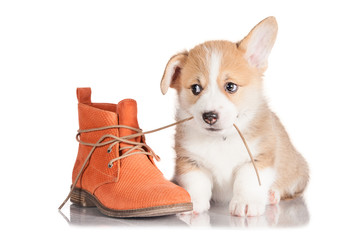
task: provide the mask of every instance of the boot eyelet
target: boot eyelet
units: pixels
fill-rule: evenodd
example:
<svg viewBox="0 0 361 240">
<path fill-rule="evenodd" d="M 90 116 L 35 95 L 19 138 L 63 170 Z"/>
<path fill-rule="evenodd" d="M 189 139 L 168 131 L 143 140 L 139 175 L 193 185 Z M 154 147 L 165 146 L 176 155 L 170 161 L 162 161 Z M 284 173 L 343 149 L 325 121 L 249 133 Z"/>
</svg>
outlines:
<svg viewBox="0 0 361 240">
<path fill-rule="evenodd" d="M 108 164 L 108 168 L 112 168 L 113 166 L 113 164 Z"/>
<path fill-rule="evenodd" d="M 112 149 L 111 148 L 107 150 L 107 153 L 111 153 Z"/>
</svg>

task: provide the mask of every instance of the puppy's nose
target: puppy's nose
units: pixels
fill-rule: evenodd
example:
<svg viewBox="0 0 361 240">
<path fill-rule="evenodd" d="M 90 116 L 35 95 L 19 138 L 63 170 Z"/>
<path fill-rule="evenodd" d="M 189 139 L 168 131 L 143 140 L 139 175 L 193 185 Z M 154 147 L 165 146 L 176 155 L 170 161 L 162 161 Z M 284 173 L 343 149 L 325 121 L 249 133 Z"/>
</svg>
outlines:
<svg viewBox="0 0 361 240">
<path fill-rule="evenodd" d="M 216 123 L 218 118 L 218 114 L 216 112 L 212 111 L 213 112 L 209 112 L 203 113 L 202 118 L 203 116 L 203 119 L 207 124 L 212 125 Z"/>
</svg>

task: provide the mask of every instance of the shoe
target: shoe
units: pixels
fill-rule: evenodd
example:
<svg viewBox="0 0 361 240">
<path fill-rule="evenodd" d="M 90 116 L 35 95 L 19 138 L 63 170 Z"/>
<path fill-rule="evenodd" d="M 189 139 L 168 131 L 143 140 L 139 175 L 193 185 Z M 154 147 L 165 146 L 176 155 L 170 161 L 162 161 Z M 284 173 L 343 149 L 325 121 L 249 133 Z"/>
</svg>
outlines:
<svg viewBox="0 0 361 240">
<path fill-rule="evenodd" d="M 192 204 L 188 192 L 182 188 L 167 180 L 156 166 L 154 160 L 158 158 L 147 144 L 143 133 L 139 128 L 137 118 L 137 104 L 135 100 L 129 99 L 122 100 L 118 104 L 100 103 L 91 103 L 91 88 L 77 88 L 79 123 L 80 130 L 78 132 L 79 149 L 72 176 L 72 189 L 68 197 L 74 204 L 86 207 L 96 207 L 104 214 L 111 217 L 146 217 L 168 215 L 183 212 L 192 211 Z"/>
</svg>

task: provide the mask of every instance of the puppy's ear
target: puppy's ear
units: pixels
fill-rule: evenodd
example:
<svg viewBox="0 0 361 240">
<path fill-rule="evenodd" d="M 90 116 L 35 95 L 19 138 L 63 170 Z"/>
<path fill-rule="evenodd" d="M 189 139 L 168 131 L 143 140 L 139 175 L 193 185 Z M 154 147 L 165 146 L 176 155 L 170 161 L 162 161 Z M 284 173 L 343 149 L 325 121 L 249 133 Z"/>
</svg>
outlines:
<svg viewBox="0 0 361 240">
<path fill-rule="evenodd" d="M 267 68 L 267 60 L 276 39 L 278 29 L 277 22 L 275 17 L 268 17 L 256 25 L 244 39 L 237 44 L 239 49 L 245 51 L 245 57 L 248 62 L 251 66 L 255 67 L 263 71 Z"/>
<path fill-rule="evenodd" d="M 185 51 L 174 56 L 169 60 L 166 67 L 160 84 L 161 89 L 163 96 L 167 92 L 169 87 L 176 88 L 178 84 L 181 71 L 184 66 L 185 63 L 188 56 L 188 52 Z"/>
</svg>

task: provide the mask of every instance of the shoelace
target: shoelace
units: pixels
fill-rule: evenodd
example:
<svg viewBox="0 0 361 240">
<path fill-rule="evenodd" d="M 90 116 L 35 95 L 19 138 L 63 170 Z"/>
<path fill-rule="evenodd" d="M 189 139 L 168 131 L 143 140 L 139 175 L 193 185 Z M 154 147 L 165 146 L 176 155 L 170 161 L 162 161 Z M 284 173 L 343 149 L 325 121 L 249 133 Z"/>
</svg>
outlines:
<svg viewBox="0 0 361 240">
<path fill-rule="evenodd" d="M 69 199 L 71 195 L 74 190 L 77 183 L 92 155 L 96 148 L 104 146 L 111 144 L 106 151 L 110 153 L 115 145 L 121 143 L 126 143 L 135 146 L 127 146 L 119 148 L 119 152 L 128 149 L 128 150 L 120 156 L 109 161 L 108 166 L 110 168 L 112 167 L 114 162 L 133 155 L 138 154 L 143 154 L 153 156 L 158 162 L 160 159 L 149 146 L 145 143 L 134 141 L 129 140 L 137 137 L 156 132 L 185 122 L 194 118 L 192 117 L 187 118 L 154 130 L 144 132 L 140 129 L 135 128 L 123 125 L 114 125 L 97 128 L 88 129 L 82 130 L 78 130 L 76 137 L 76 139 L 80 144 L 92 147 L 81 168 L 73 183 L 69 193 L 66 198 L 63 202 L 58 209 L 61 210 L 61 209 Z M 115 128 L 125 128 L 137 132 L 137 133 L 125 136 L 119 137 L 110 134 L 106 134 L 101 137 L 96 143 L 89 143 L 81 141 L 79 137 L 83 133 L 105 130 Z M 240 136 L 246 148 L 251 160 L 257 176 L 260 187 L 261 183 L 257 168 L 254 159 L 248 146 L 245 139 L 237 126 L 233 124 Z M 108 138 L 112 140 L 103 141 Z M 141 150 L 139 151 L 132 152 L 135 150 Z"/>
</svg>

